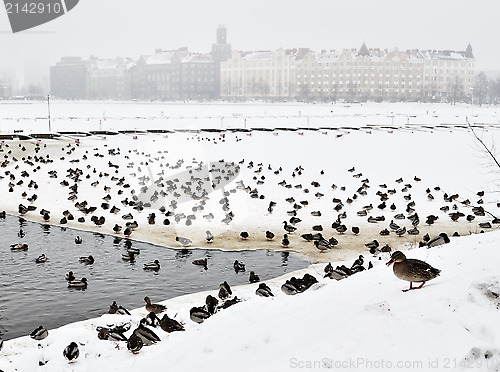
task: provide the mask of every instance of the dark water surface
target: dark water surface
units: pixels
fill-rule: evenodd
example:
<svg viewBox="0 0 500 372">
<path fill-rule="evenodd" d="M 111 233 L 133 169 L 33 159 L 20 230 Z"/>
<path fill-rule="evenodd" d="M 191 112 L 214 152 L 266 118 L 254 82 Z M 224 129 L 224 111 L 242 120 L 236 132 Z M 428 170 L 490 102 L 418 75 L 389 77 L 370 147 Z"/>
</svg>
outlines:
<svg viewBox="0 0 500 372">
<path fill-rule="evenodd" d="M 217 250 L 195 249 L 183 250 L 162 247 L 141 242 L 131 241 L 133 247 L 142 250 L 135 263 L 124 262 L 120 256 L 126 252 L 125 239 L 111 236 L 30 222 L 11 216 L 0 220 L 1 241 L 0 268 L 0 334 L 4 340 L 26 335 L 40 325 L 50 329 L 69 323 L 99 316 L 106 312 L 113 300 L 129 309 L 144 306 L 143 296 L 148 295 L 156 302 L 182 295 L 207 290 L 215 290 L 225 279 L 232 286 L 248 283 L 249 272 L 253 269 L 264 281 L 292 271 L 307 267 L 309 263 L 296 255 L 283 252 L 253 251 L 226 252 Z M 78 279 L 85 277 L 89 280 L 88 288 L 83 290 L 68 289 L 65 274 L 71 270 Z M 143 271 L 143 264 L 156 259 L 160 260 L 161 268 L 158 272 Z M 232 266 L 235 259 L 246 263 L 246 272 L 236 274 Z M 10 244 L 27 243 L 29 247 L 28 251 L 15 252 L 10 250 Z M 208 271 L 192 264 L 192 260 L 208 257 Z M 93 255 L 96 261 L 92 266 L 79 263 L 78 257 Z M 48 262 L 36 264 L 35 259 L 43 253 L 48 257 Z M 82 245 L 74 243 L 77 235 L 83 239 Z"/>
</svg>

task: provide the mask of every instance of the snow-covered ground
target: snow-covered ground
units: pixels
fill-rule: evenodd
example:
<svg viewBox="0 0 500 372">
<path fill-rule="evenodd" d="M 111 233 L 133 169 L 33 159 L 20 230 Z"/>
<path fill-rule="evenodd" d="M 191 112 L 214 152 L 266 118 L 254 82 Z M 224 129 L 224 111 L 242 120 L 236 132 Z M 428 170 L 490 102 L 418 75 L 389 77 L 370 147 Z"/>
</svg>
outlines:
<svg viewBox="0 0 500 372">
<path fill-rule="evenodd" d="M 280 371 L 289 369 L 338 368 L 362 370 L 403 367 L 418 370 L 467 368 L 472 361 L 485 370 L 498 368 L 500 360 L 498 334 L 498 264 L 495 248 L 498 224 L 493 223 L 498 213 L 498 173 L 477 143 L 465 125 L 466 115 L 473 124 L 488 124 L 476 132 L 490 145 L 499 137 L 497 107 L 408 104 L 309 105 L 289 104 L 219 104 L 71 103 L 53 102 L 51 107 L 53 131 L 92 130 L 257 127 L 326 127 L 331 129 L 286 131 L 282 130 L 220 133 L 192 132 L 84 137 L 34 141 L 5 141 L 2 145 L 4 179 L 0 180 L 0 209 L 18 215 L 18 204 L 38 206 L 36 211 L 28 212 L 24 217 L 41 222 L 40 208 L 50 209 L 50 223 L 58 224 L 66 210 L 75 216 L 68 226 L 113 234 L 113 225 L 126 226 L 122 216 L 130 212 L 139 225 L 131 237 L 169 246 L 179 246 L 174 237 L 181 235 L 193 239 L 193 245 L 225 249 L 282 249 L 283 222 L 297 203 L 297 231 L 290 235 L 290 249 L 319 262 L 351 260 L 360 253 L 370 256 L 364 244 L 374 240 L 407 251 L 408 257 L 424 259 L 442 270 L 442 275 L 419 290 L 406 293 L 399 291 L 408 284 L 398 280 L 384 264 L 390 257 L 380 254 L 381 260 L 370 258 L 376 267 L 338 282 L 322 278 L 324 263 L 307 270 L 321 282 L 304 293 L 289 297 L 279 290 L 285 277 L 268 282 L 277 297 L 271 299 L 255 297 L 256 284 L 238 288 L 233 293 L 245 300 L 198 325 L 189 320 L 189 308 L 203 305 L 206 292 L 167 301 L 168 314 L 186 323 L 186 332 L 168 335 L 159 330 L 161 342 L 132 356 L 123 343 L 116 349 L 114 343 L 98 340 L 95 327 L 129 319 L 110 315 L 49 331 L 49 337 L 39 344 L 28 337 L 6 342 L 0 354 L 0 370 L 34 370 L 40 360 L 48 362 L 41 370 L 133 370 L 152 366 L 181 370 L 232 368 L 242 370 Z M 6 134 L 22 128 L 28 132 L 47 132 L 46 103 L 12 104 L 0 103 L 0 130 Z M 339 240 L 338 246 L 323 254 L 299 235 L 312 232 L 315 225 L 322 225 L 322 236 Z M 444 247 L 414 250 L 425 233 L 434 236 L 443 231 L 462 235 Z M 388 227 L 391 220 L 408 229 L 414 227 L 406 217 L 416 212 L 420 215 L 419 234 L 398 236 Z M 78 361 L 67 367 L 61 352 L 71 341 L 78 341 L 81 349 Z M 166 194 L 140 212 L 121 202 L 125 199 L 149 202 L 155 189 Z M 347 216 L 340 221 L 349 228 L 343 235 L 330 226 L 343 211 Z M 106 195 L 121 211 L 115 215 L 100 206 Z M 98 209 L 86 215 L 74 203 L 84 201 Z M 90 219 L 92 215 L 105 216 L 105 224 L 97 227 Z M 146 311 L 138 308 L 130 319 L 136 324 Z M 82 169 L 79 180 L 68 178 L 68 170 Z M 476 217 L 471 208 L 482 206 L 489 214 Z M 207 228 L 216 235 L 213 244 L 204 242 Z M 440 217 L 431 227 L 424 222 L 429 214 Z M 72 184 L 78 184 L 76 199 L 68 200 Z M 276 238 L 269 242 L 264 236 L 266 229 L 275 232 Z M 452 221 L 448 213 L 463 212 L 457 223 Z M 387 194 L 386 208 L 380 210 L 381 194 Z M 385 220 L 369 224 L 369 217 L 384 216 Z M 156 212 L 156 223 L 148 224 L 148 214 Z M 162 205 L 173 216 L 165 216 L 157 210 Z M 247 241 L 239 238 L 241 230 L 250 233 Z M 37 159 L 27 158 L 38 147 Z M 359 235 L 352 234 L 352 226 L 360 227 Z M 387 237 L 378 233 L 385 228 L 391 231 Z M 394 220 L 396 213 L 405 215 L 404 220 Z M 33 203 L 26 200 L 34 194 L 38 197 Z M 39 188 L 29 187 L 30 180 L 34 180 Z M 277 203 L 270 214 L 269 201 Z M 490 221 L 491 229 L 478 225 Z M 202 217 L 213 213 L 213 221 Z M 482 230 L 488 233 L 467 236 Z M 446 196 L 459 195 L 451 201 Z M 357 215 L 366 209 L 367 216 Z M 466 222 L 468 214 L 475 220 Z M 161 223 L 167 217 L 170 225 Z"/>
</svg>

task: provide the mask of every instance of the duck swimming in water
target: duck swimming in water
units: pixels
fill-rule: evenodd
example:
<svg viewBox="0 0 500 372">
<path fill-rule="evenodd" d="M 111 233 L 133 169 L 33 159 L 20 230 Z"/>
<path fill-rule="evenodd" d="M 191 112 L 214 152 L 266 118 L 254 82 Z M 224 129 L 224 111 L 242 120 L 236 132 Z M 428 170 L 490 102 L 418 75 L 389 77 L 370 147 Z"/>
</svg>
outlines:
<svg viewBox="0 0 500 372">
<path fill-rule="evenodd" d="M 426 282 L 435 278 L 440 275 L 441 270 L 435 268 L 423 261 L 416 259 L 407 259 L 405 255 L 400 251 L 397 251 L 392 254 L 391 259 L 386 265 L 388 266 L 393 265 L 393 269 L 395 276 L 402 280 L 409 281 L 410 283 L 410 288 L 402 291 L 404 292 L 415 289 L 420 289 Z M 411 286 L 413 282 L 422 282 L 421 286 L 415 287 Z"/>
<path fill-rule="evenodd" d="M 88 285 L 88 282 L 86 278 L 82 278 L 81 280 L 75 280 L 68 282 L 68 288 L 81 289 L 86 289 Z"/>
<path fill-rule="evenodd" d="M 94 263 L 95 261 L 94 257 L 91 255 L 87 256 L 89 257 L 81 257 L 79 258 L 79 262 L 89 265 Z"/>
<path fill-rule="evenodd" d="M 74 281 L 76 279 L 72 271 L 70 271 L 65 275 L 65 279 L 68 281 Z"/>
<path fill-rule="evenodd" d="M 152 262 L 148 263 L 144 264 L 143 270 L 154 270 L 156 271 L 160 269 L 160 264 L 159 260 L 155 260 Z"/>
<path fill-rule="evenodd" d="M 35 259 L 35 262 L 38 263 L 45 263 L 47 260 L 47 256 L 46 258 L 45 254 L 43 254 L 41 255 Z"/>
</svg>

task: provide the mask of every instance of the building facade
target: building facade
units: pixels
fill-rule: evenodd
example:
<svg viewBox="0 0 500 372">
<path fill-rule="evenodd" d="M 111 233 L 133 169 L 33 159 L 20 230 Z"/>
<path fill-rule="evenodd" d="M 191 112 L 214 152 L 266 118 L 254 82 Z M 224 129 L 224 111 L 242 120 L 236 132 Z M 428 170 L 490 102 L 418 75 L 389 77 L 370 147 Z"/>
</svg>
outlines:
<svg viewBox="0 0 500 372">
<path fill-rule="evenodd" d="M 60 62 L 57 62 L 56 65 L 50 67 L 50 91 L 52 96 L 65 99 L 87 99 L 87 86 L 88 78 L 89 60 L 83 60 L 79 57 L 63 57 Z"/>
<path fill-rule="evenodd" d="M 316 53 L 308 49 L 300 49 L 254 52 L 233 52 L 230 59 L 221 63 L 221 97 L 234 98 L 256 98 L 279 99 L 295 98 L 306 100 L 335 100 L 339 99 L 351 101 L 381 100 L 398 101 L 463 101 L 469 99 L 474 82 L 474 59 L 470 45 L 463 51 L 423 51 L 415 50 L 403 51 L 395 50 L 368 49 L 364 43 L 359 50 L 327 51 Z"/>
</svg>

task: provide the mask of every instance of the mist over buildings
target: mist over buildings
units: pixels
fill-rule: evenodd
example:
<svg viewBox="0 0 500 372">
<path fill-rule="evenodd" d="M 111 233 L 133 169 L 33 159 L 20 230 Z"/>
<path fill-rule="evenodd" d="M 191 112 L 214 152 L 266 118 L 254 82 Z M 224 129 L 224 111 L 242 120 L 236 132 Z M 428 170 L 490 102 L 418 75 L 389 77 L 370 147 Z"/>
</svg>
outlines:
<svg viewBox="0 0 500 372">
<path fill-rule="evenodd" d="M 364 42 L 369 48 L 408 50 L 441 50 L 464 51 L 468 44 L 472 44 L 475 60 L 474 71 L 485 71 L 493 77 L 500 68 L 500 50 L 495 47 L 495 38 L 500 32 L 500 25 L 496 19 L 500 5 L 496 0 L 487 0 L 473 5 L 469 2 L 446 0 L 437 2 L 428 0 L 412 3 L 390 0 L 374 1 L 360 0 L 337 2 L 322 0 L 279 0 L 269 1 L 257 0 L 247 4 L 225 0 L 207 2 L 194 0 L 172 3 L 156 0 L 145 3 L 134 3 L 117 0 L 84 0 L 69 13 L 51 22 L 28 31 L 12 35 L 5 10 L 0 12 L 0 42 L 2 46 L 2 57 L 0 61 L 0 79 L 10 79 L 14 91 L 26 92 L 30 85 L 40 88 L 42 93 L 49 92 L 50 68 L 63 57 L 71 56 L 89 60 L 92 56 L 102 59 L 129 58 L 135 62 L 143 55 L 153 54 L 157 49 L 172 50 L 184 47 L 195 53 L 210 53 L 216 36 L 215 31 L 218 25 L 226 25 L 228 32 L 228 41 L 235 51 L 250 51 L 307 48 L 319 53 L 323 50 L 359 49 Z"/>
</svg>

